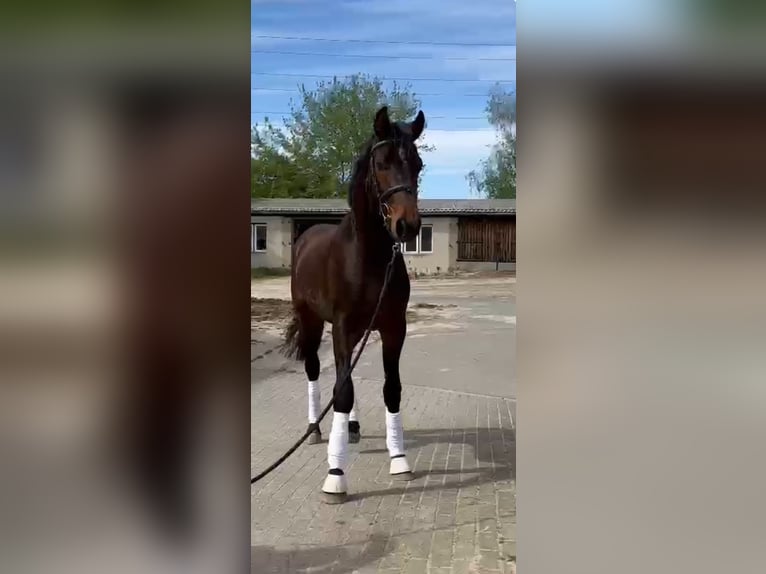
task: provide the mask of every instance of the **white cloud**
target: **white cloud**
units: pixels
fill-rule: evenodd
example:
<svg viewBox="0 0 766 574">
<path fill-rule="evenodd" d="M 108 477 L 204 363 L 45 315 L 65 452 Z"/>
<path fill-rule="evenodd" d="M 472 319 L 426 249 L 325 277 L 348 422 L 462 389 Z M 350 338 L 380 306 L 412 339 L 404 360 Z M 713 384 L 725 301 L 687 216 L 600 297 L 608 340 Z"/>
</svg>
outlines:
<svg viewBox="0 0 766 574">
<path fill-rule="evenodd" d="M 346 1 L 342 5 L 348 10 L 364 14 L 387 15 L 395 15 L 413 18 L 422 16 L 444 20 L 449 19 L 465 19 L 498 18 L 511 17 L 515 15 L 515 6 L 494 0 L 477 0 L 467 3 L 462 0 L 426 0 L 419 2 L 413 2 L 409 0 L 387 0 L 383 2 L 373 2 L 365 0 Z"/>
<path fill-rule="evenodd" d="M 431 152 L 422 152 L 421 156 L 426 166 L 426 178 L 429 174 L 436 175 L 465 175 L 477 166 L 480 162 L 488 157 L 492 145 L 496 144 L 496 134 L 494 129 L 459 130 L 426 130 L 423 137 L 423 143 L 434 145 L 436 149 Z"/>
</svg>

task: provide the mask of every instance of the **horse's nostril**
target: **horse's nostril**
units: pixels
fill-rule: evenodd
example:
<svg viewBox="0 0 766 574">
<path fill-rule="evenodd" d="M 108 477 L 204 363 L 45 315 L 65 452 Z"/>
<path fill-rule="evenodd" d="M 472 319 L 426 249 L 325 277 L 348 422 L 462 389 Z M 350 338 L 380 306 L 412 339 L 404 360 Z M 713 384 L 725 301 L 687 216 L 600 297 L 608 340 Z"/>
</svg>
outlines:
<svg viewBox="0 0 766 574">
<path fill-rule="evenodd" d="M 403 218 L 398 219 L 395 225 L 397 237 L 401 239 L 405 237 L 407 230 L 407 225 Z"/>
</svg>

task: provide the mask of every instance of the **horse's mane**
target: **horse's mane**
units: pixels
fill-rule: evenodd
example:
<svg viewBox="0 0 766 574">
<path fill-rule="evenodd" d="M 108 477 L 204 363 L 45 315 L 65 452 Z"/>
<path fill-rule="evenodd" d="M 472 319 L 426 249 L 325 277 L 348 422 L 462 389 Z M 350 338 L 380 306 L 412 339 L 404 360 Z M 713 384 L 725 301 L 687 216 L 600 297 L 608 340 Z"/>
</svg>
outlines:
<svg viewBox="0 0 766 574">
<path fill-rule="evenodd" d="M 370 137 L 360 149 L 359 155 L 355 161 L 352 170 L 348 188 L 348 196 L 347 198 L 349 206 L 353 208 L 353 198 L 356 190 L 360 185 L 364 185 L 364 181 L 367 176 L 367 171 L 369 164 L 371 151 L 374 137 Z"/>
</svg>

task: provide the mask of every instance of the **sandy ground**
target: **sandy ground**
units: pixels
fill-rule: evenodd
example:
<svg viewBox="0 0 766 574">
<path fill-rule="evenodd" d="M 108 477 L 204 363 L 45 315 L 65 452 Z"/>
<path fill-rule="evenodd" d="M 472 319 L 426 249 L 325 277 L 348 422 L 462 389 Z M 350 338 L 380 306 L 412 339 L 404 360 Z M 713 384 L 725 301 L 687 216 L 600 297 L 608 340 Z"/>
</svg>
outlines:
<svg viewBox="0 0 766 574">
<path fill-rule="evenodd" d="M 401 362 L 402 380 L 412 384 L 514 398 L 516 380 L 515 357 L 515 276 L 474 275 L 461 277 L 416 279 L 412 283 L 412 293 L 408 315 L 408 336 Z M 289 278 L 255 280 L 251 284 L 251 349 L 253 381 L 284 371 L 302 373 L 302 365 L 285 359 L 277 352 L 290 311 Z M 362 377 L 381 378 L 379 351 L 375 347 L 378 340 L 377 333 L 370 337 L 371 343 L 357 367 Z M 328 325 L 320 354 L 323 369 L 333 365 Z"/>
</svg>

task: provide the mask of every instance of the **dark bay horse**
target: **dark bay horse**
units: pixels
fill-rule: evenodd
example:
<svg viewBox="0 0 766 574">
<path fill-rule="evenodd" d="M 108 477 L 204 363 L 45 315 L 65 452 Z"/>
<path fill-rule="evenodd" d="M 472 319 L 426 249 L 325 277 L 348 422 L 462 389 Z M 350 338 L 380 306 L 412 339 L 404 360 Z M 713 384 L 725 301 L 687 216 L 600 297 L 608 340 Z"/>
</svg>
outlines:
<svg viewBox="0 0 766 574">
<path fill-rule="evenodd" d="M 315 225 L 303 233 L 294 246 L 291 280 L 293 316 L 286 333 L 284 349 L 287 355 L 303 361 L 309 388 L 309 425 L 315 444 L 320 437 L 316 422 L 320 409 L 318 378 L 320 371 L 318 353 L 325 322 L 331 323 L 336 375 L 334 390 L 334 416 L 328 443 L 328 474 L 322 489 L 328 502 L 343 502 L 347 492 L 346 468 L 348 439 L 359 440 L 359 424 L 352 412 L 355 400 L 352 380 L 342 384 L 342 376 L 348 369 L 354 349 L 372 319 L 395 243 L 409 241 L 419 233 L 421 222 L 417 202 L 418 177 L 423 165 L 415 143 L 425 128 L 425 116 L 421 110 L 412 123 L 390 121 L 387 108 L 377 111 L 373 124 L 373 133 L 354 165 L 348 195 L 351 210 L 338 225 Z M 373 328 L 380 333 L 385 377 L 383 392 L 386 409 L 386 444 L 391 458 L 390 473 L 398 478 L 409 479 L 413 476 L 405 456 L 400 409 L 401 389 L 399 361 L 406 333 L 406 312 L 411 286 L 402 256 L 397 254 L 387 290 Z"/>
</svg>

